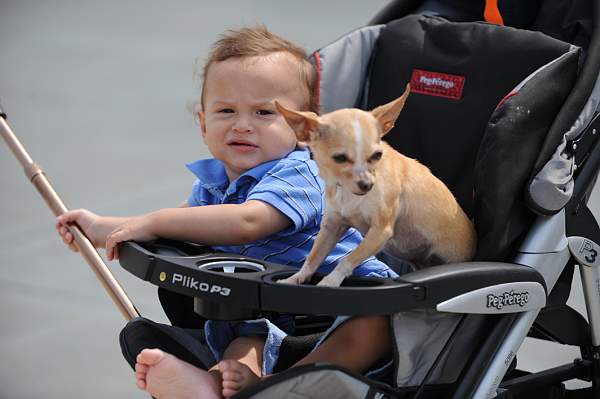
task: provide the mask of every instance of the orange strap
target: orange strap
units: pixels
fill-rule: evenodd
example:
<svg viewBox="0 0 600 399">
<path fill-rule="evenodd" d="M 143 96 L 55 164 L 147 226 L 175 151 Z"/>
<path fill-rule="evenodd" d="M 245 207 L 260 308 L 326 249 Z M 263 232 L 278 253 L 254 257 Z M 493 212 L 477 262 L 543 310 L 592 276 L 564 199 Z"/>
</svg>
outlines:
<svg viewBox="0 0 600 399">
<path fill-rule="evenodd" d="M 503 19 L 498 7 L 498 0 L 486 0 L 485 10 L 484 11 L 484 15 L 485 21 L 496 24 L 500 25 L 504 25 Z"/>
</svg>

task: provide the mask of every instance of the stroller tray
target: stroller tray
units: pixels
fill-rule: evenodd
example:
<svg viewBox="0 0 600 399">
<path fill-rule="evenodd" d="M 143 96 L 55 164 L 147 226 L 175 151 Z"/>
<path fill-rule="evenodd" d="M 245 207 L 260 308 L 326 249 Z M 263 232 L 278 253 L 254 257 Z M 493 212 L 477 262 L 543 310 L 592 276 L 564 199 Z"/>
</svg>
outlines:
<svg viewBox="0 0 600 399">
<path fill-rule="evenodd" d="M 219 253 L 198 245 L 164 240 L 159 240 L 151 243 L 124 242 L 120 249 L 120 263 L 127 270 L 138 277 L 159 287 L 201 300 L 201 306 L 196 302 L 196 311 L 202 315 L 202 309 L 210 313 L 210 318 L 232 319 L 248 317 L 248 309 L 254 315 L 269 312 L 278 312 L 329 315 L 345 315 L 390 314 L 407 310 L 434 308 L 443 301 L 474 290 L 500 284 L 519 282 L 534 282 L 544 285 L 543 278 L 535 270 L 519 265 L 503 263 L 476 262 L 438 266 L 406 274 L 397 279 L 387 279 L 363 277 L 349 277 L 337 288 L 314 286 L 324 275 L 316 275 L 309 284 L 297 285 L 282 284 L 277 282 L 291 275 L 298 269 L 233 254 Z M 238 315 L 234 309 L 241 309 Z"/>
</svg>

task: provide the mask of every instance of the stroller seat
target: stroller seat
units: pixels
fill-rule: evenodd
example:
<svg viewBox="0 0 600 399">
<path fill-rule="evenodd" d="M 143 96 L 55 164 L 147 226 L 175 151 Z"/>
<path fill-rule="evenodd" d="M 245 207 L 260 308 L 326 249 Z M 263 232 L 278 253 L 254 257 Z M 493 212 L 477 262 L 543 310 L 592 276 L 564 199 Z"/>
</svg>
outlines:
<svg viewBox="0 0 600 399">
<path fill-rule="evenodd" d="M 255 281 L 249 272 L 235 283 L 251 285 L 260 295 L 256 301 L 240 299 L 236 304 L 256 316 L 265 310 L 333 314 L 337 309 L 359 315 L 371 308 L 388 309 L 395 338 L 395 368 L 387 385 L 330 365 L 316 365 L 286 370 L 244 391 L 235 397 L 280 398 L 292 390 L 299 397 L 335 397 L 504 398 L 529 397 L 529 391 L 545 397 L 567 397 L 561 382 L 573 378 L 593 380 L 593 385 L 580 395 L 600 394 L 600 321 L 591 316 L 589 323 L 565 306 L 575 263 L 581 265 L 583 281 L 597 281 L 600 257 L 590 260 L 589 254 L 600 250 L 600 229 L 586 205 L 600 166 L 600 148 L 597 141 L 599 88 L 593 89 L 598 75 L 598 39 L 584 49 L 539 32 L 479 22 L 453 22 L 435 15 L 408 14 L 433 2 L 394 1 L 369 26 L 359 29 L 314 53 L 313 59 L 318 75 L 318 104 L 321 113 L 344 107 L 370 109 L 398 97 L 408 81 L 412 89 L 404 110 L 386 139 L 394 148 L 428 166 L 434 174 L 446 183 L 476 225 L 479 246 L 473 263 L 439 266 L 403 275 L 384 289 L 356 286 L 357 290 L 276 286 L 262 270 Z M 581 346 L 583 359 L 539 376 L 513 372 L 515 352 L 531 329 L 533 336 Z M 205 317 L 232 316 L 236 298 L 212 298 L 211 306 L 201 305 L 207 294 L 181 289 L 178 294 L 164 292 L 161 301 L 174 324 L 186 327 L 202 322 L 202 317 L 185 315 L 194 309 Z M 122 265 L 142 278 L 173 291 L 159 275 L 160 270 L 180 270 L 190 255 L 162 258 L 130 243 L 121 250 Z M 132 359 L 141 347 L 131 337 L 149 327 L 148 323 L 137 320 L 124 329 L 120 339 L 127 359 Z M 185 338 L 178 348 L 181 357 L 196 356 L 198 366 L 210 366 L 204 353 L 190 355 L 185 347 L 196 345 Z M 588 288 L 585 300 L 600 310 L 599 295 Z M 281 302 L 283 295 L 302 295 L 307 299 Z M 293 345 L 310 347 L 315 341 L 309 338 Z M 369 293 L 374 294 L 361 306 L 358 299 Z M 168 335 L 169 328 L 159 327 L 154 333 Z M 228 309 L 224 314 L 213 304 L 220 302 Z M 333 298 L 322 306 L 319 313 L 319 299 Z M 578 328 L 560 326 L 561 321 Z"/>
</svg>

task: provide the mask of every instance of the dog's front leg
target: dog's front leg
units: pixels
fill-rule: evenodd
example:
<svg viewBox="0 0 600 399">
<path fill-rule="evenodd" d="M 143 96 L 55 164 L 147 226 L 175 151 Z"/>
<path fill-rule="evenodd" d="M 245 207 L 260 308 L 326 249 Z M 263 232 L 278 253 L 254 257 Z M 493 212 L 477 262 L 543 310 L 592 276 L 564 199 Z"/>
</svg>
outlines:
<svg viewBox="0 0 600 399">
<path fill-rule="evenodd" d="M 309 280 L 343 235 L 349 229 L 348 225 L 344 224 L 340 215 L 336 213 L 332 214 L 325 214 L 314 244 L 303 265 L 299 271 L 288 278 L 279 281 L 280 283 L 295 284 L 301 284 Z"/>
<path fill-rule="evenodd" d="M 393 235 L 393 228 L 390 224 L 382 227 L 371 226 L 361 243 L 337 265 L 335 269 L 319 282 L 318 286 L 336 287 L 340 286 L 344 279 L 352 274 L 354 269 L 370 256 L 377 254 L 383 248 L 386 243 Z"/>
</svg>

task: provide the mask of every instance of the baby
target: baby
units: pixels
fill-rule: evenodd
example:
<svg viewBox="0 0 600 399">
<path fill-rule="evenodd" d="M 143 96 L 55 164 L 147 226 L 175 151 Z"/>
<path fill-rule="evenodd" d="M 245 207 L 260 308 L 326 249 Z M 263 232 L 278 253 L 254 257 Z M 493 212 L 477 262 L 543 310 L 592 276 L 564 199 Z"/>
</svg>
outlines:
<svg viewBox="0 0 600 399">
<path fill-rule="evenodd" d="M 216 42 L 204 68 L 204 78 L 198 115 L 202 137 L 214 159 L 198 161 L 187 166 L 198 178 L 186 203 L 178 208 L 162 209 L 142 216 L 121 218 L 98 216 L 86 210 L 71 211 L 58 218 L 57 228 L 64 242 L 77 251 L 66 224 L 77 223 L 96 247 L 105 247 L 108 260 L 119 259 L 119 242 L 131 240 L 146 241 L 160 237 L 208 244 L 217 250 L 231 252 L 300 268 L 313 245 L 322 218 L 324 183 L 317 177 L 317 169 L 307 150 L 298 145 L 295 134 L 275 108 L 275 100 L 293 110 L 314 110 L 314 72 L 304 50 L 260 27 L 230 31 Z M 208 371 L 200 369 L 160 349 L 143 349 L 137 357 L 136 384 L 156 398 L 226 398 L 273 372 L 282 338 L 293 331 L 293 320 L 290 315 L 250 322 L 230 322 L 207 321 L 205 325 L 206 340 L 218 363 Z M 361 374 L 390 353 L 391 345 L 388 320 L 382 316 L 340 319 L 323 342 L 295 365 L 323 362 L 334 363 Z M 360 242 L 361 236 L 350 228 L 318 270 L 327 273 Z M 355 270 L 354 275 L 394 277 L 396 273 L 374 258 L 369 258 Z"/>
</svg>

